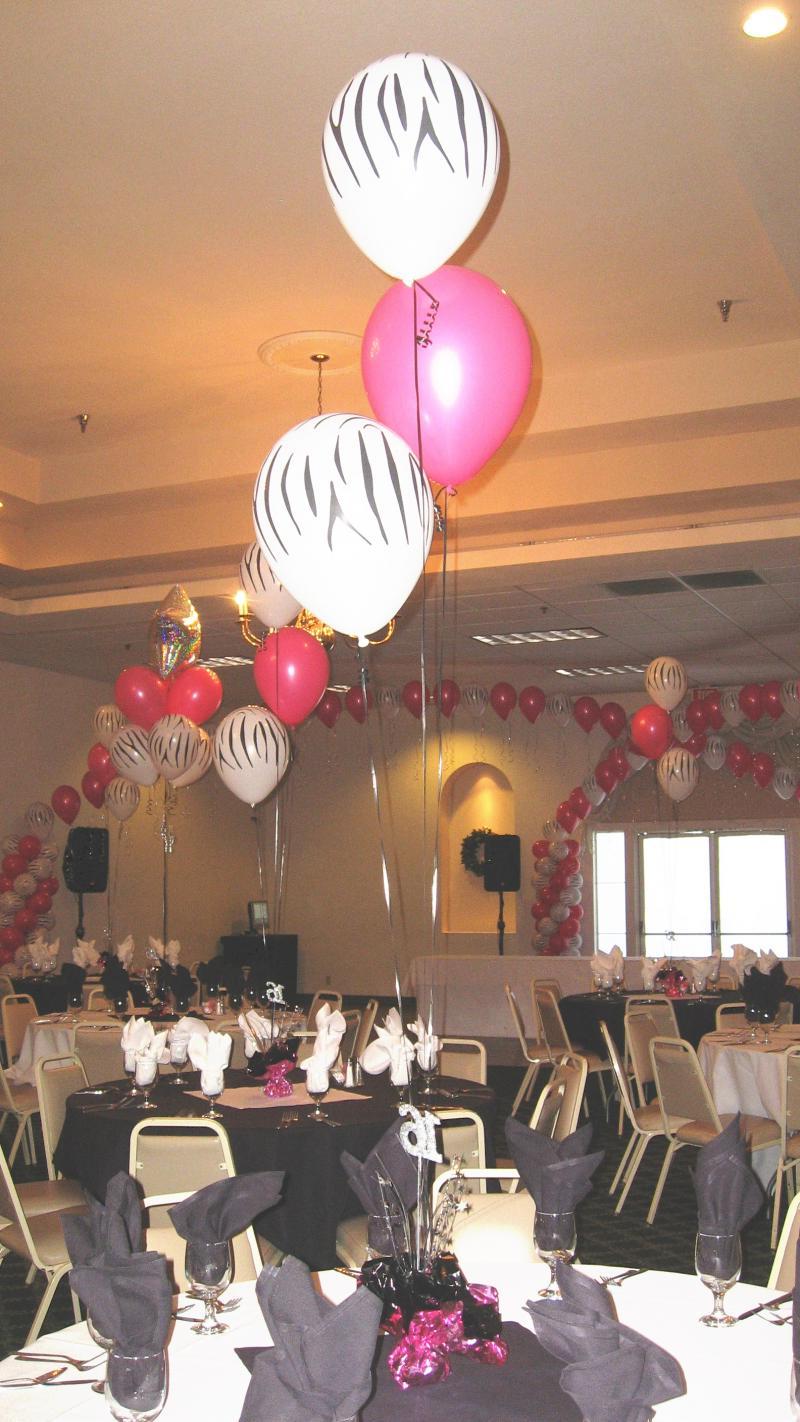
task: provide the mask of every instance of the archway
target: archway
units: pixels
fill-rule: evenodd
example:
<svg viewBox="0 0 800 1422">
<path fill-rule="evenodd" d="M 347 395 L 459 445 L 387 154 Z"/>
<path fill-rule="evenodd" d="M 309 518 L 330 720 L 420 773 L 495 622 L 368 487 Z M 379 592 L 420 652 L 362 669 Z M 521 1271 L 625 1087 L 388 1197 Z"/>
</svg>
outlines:
<svg viewBox="0 0 800 1422">
<path fill-rule="evenodd" d="M 443 788 L 439 823 L 441 927 L 445 933 L 495 933 L 497 920 L 497 895 L 486 893 L 480 879 L 466 871 L 460 860 L 461 842 L 473 829 L 485 827 L 498 834 L 513 834 L 515 830 L 515 811 L 513 790 L 505 774 L 490 763 L 474 762 L 462 766 L 449 777 Z M 505 907 L 506 930 L 510 933 L 516 932 L 516 895 L 507 896 Z"/>
</svg>

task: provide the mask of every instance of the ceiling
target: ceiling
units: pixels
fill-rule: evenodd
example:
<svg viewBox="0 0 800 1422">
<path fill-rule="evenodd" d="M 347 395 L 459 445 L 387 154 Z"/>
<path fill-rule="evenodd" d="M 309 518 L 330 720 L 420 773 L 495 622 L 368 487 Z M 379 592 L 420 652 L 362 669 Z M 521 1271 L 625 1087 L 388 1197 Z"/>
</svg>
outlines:
<svg viewBox="0 0 800 1422">
<path fill-rule="evenodd" d="M 533 336 L 537 375 L 527 408 L 502 453 L 449 504 L 443 656 L 454 671 L 481 675 L 503 665 L 550 690 L 620 690 L 641 684 L 638 672 L 567 679 L 556 668 L 639 664 L 662 652 L 682 657 L 696 685 L 800 676 L 800 466 L 800 246 L 797 234 L 800 12 L 790 5 L 787 33 L 767 43 L 746 40 L 739 27 L 747 7 L 729 0 L 424 0 L 340 0 L 328 8 L 260 0 L 6 0 L 0 12 L 0 68 L 3 86 L 0 305 L 0 658 L 105 679 L 145 654 L 147 618 L 171 583 L 182 580 L 202 612 L 207 656 L 245 653 L 230 610 L 241 549 L 251 539 L 250 492 L 271 443 L 316 407 L 315 374 L 258 361 L 259 344 L 282 333 L 315 330 L 359 334 L 388 281 L 357 249 L 337 221 L 321 180 L 318 139 L 328 106 L 353 73 L 377 57 L 412 47 L 445 56 L 465 68 L 489 95 L 502 125 L 505 158 L 493 203 L 458 259 L 502 282 L 525 314 Z M 606 586 L 614 580 L 749 569 L 762 580 L 752 586 L 617 597 Z M 419 591 L 390 643 L 375 655 L 387 677 L 413 675 L 423 620 Z M 593 626 L 601 640 L 488 647 L 472 635 Z M 368 410 L 356 362 L 325 375 L 325 409 Z M 442 543 L 435 544 L 423 618 L 428 632 L 438 627 Z M 333 673 L 351 681 L 353 654 L 340 644 Z M 252 696 L 248 671 L 230 673 L 233 696 Z M 727 324 L 717 309 L 720 298 L 733 302 Z M 84 435 L 74 416 L 91 415 Z"/>
</svg>

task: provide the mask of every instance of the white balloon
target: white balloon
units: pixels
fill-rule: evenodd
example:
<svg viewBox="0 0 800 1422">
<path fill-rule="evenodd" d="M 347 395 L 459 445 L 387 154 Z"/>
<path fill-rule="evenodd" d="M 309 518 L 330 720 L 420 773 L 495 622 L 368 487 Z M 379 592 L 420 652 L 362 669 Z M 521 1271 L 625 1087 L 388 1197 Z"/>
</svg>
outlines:
<svg viewBox="0 0 800 1422">
<path fill-rule="evenodd" d="M 257 539 L 275 574 L 305 607 L 336 630 L 366 643 L 368 634 L 386 626 L 399 611 L 422 574 L 433 534 L 433 504 L 430 486 L 408 445 L 399 435 L 362 415 L 332 414 L 307 420 L 291 429 L 272 448 L 258 476 L 254 493 L 254 522 Z"/>
<path fill-rule="evenodd" d="M 52 841 L 49 841 L 42 844 L 40 853 L 52 862 L 54 862 L 58 857 L 58 847 L 56 843 Z"/>
<path fill-rule="evenodd" d="M 265 627 L 279 630 L 293 620 L 301 609 L 301 605 L 287 590 L 275 576 L 266 557 L 257 543 L 253 542 L 246 548 L 240 563 L 240 582 L 247 597 L 248 607 Z"/>
<path fill-rule="evenodd" d="M 772 784 L 776 792 L 783 801 L 789 801 L 795 794 L 799 779 L 797 772 L 781 764 L 775 770 Z"/>
<path fill-rule="evenodd" d="M 561 862 L 568 857 L 570 852 L 568 847 L 562 842 L 554 842 L 550 847 L 548 852 L 551 859 L 557 863 Z"/>
<path fill-rule="evenodd" d="M 727 724 L 734 728 L 738 727 L 744 719 L 744 714 L 739 703 L 739 688 L 727 688 L 721 692 L 720 703 L 721 710 Z"/>
<path fill-rule="evenodd" d="M 550 915 L 556 924 L 562 924 L 569 916 L 569 908 L 563 904 L 559 903 L 551 907 Z"/>
<path fill-rule="evenodd" d="M 670 657 L 661 657 L 653 660 L 646 669 L 644 681 L 645 691 L 653 702 L 661 708 L 670 711 L 677 707 L 686 693 L 688 681 L 684 667 L 677 659 Z"/>
<path fill-rule="evenodd" d="M 286 772 L 291 756 L 291 745 L 286 728 L 278 718 L 263 707 L 246 706 L 227 714 L 216 728 L 213 744 L 213 757 L 215 768 L 223 782 L 238 798 L 251 805 L 259 803 L 270 795 Z"/>
<path fill-rule="evenodd" d="M 52 873 L 52 866 L 49 858 L 42 853 L 30 861 L 28 866 L 30 873 L 34 876 L 35 880 L 39 881 L 50 877 Z"/>
<path fill-rule="evenodd" d="M 18 852 L 19 840 L 19 836 L 15 834 L 9 834 L 2 840 L 2 851 L 3 855 L 10 855 Z"/>
<path fill-rule="evenodd" d="M 7 914 L 13 914 L 23 906 L 23 899 L 19 894 L 11 890 L 6 890 L 0 896 L 0 910 Z"/>
<path fill-rule="evenodd" d="M 575 873 L 567 877 L 566 884 L 567 888 L 582 889 L 584 882 L 584 878 L 581 872 L 575 872 Z"/>
<path fill-rule="evenodd" d="M 553 917 L 548 915 L 538 920 L 536 927 L 540 933 L 548 936 L 554 931 L 556 924 Z"/>
<path fill-rule="evenodd" d="M 478 718 L 483 716 L 487 707 L 489 698 L 487 688 L 476 684 L 471 684 L 462 688 L 462 701 L 471 715 Z"/>
<path fill-rule="evenodd" d="M 337 215 L 353 241 L 379 268 L 409 283 L 436 270 L 464 243 L 483 213 L 493 191 L 499 169 L 500 149 L 497 121 L 489 101 L 472 79 L 455 65 L 430 55 L 407 53 L 380 59 L 355 75 L 337 97 L 325 122 L 322 144 L 323 176 Z"/>
<path fill-rule="evenodd" d="M 106 749 L 110 749 L 111 743 L 117 732 L 127 724 L 127 719 L 115 704 L 107 703 L 98 707 L 94 713 L 92 720 L 92 728 L 98 742 L 103 745 Z"/>
<path fill-rule="evenodd" d="M 547 819 L 543 825 L 543 837 L 549 839 L 564 840 L 569 837 L 566 830 L 554 819 Z"/>
<path fill-rule="evenodd" d="M 796 680 L 788 680 L 781 685 L 780 698 L 782 706 L 785 712 L 792 720 L 800 719 L 800 683 Z"/>
<path fill-rule="evenodd" d="M 153 763 L 150 753 L 148 732 L 136 725 L 126 725 L 114 735 L 110 748 L 111 759 L 118 773 L 125 778 L 140 785 L 151 786 L 158 778 L 158 771 Z"/>
<path fill-rule="evenodd" d="M 662 754 L 657 763 L 656 771 L 659 784 L 667 796 L 674 802 L 682 802 L 696 789 L 699 779 L 699 769 L 696 757 L 682 747 L 673 747 Z"/>
<path fill-rule="evenodd" d="M 568 888 L 563 892 L 561 897 L 563 903 L 570 907 L 577 905 L 581 902 L 581 891 L 577 888 Z"/>
<path fill-rule="evenodd" d="M 686 718 L 686 714 L 685 707 L 679 707 L 672 712 L 672 720 L 675 736 L 683 745 L 693 734 Z"/>
<path fill-rule="evenodd" d="M 46 834 L 51 831 L 54 821 L 54 815 L 50 806 L 42 802 L 34 802 L 28 808 L 25 816 L 28 827 L 36 834 Z"/>
<path fill-rule="evenodd" d="M 168 782 L 172 782 L 191 768 L 200 750 L 199 729 L 194 722 L 179 714 L 171 713 L 157 720 L 150 730 L 148 740 L 151 760 L 156 769 Z"/>
<path fill-rule="evenodd" d="M 193 762 L 185 772 L 172 781 L 174 788 L 182 788 L 195 783 L 205 775 L 211 766 L 213 758 L 211 738 L 203 728 L 197 727 L 200 740 L 196 756 Z"/>
<path fill-rule="evenodd" d="M 583 940 L 582 935 L 577 933 L 565 940 L 565 948 L 568 955 L 573 956 L 579 955 Z"/>
<path fill-rule="evenodd" d="M 560 692 L 547 698 L 545 705 L 545 714 L 559 726 L 565 727 L 572 722 L 572 707 L 570 698 Z"/>
<path fill-rule="evenodd" d="M 381 687 L 376 689 L 375 694 L 376 705 L 382 713 L 393 719 L 399 714 L 401 703 L 401 697 L 399 689 L 395 687 Z"/>
<path fill-rule="evenodd" d="M 36 881 L 33 874 L 29 872 L 23 872 L 13 880 L 14 891 L 23 898 L 26 898 L 36 890 Z"/>
<path fill-rule="evenodd" d="M 138 785 L 122 776 L 118 776 L 111 781 L 106 788 L 105 805 L 118 821 L 123 822 L 127 820 L 134 814 L 140 803 L 140 791 Z"/>
<path fill-rule="evenodd" d="M 556 863 L 549 859 L 543 858 L 539 863 L 539 874 L 543 879 L 548 880 L 556 871 L 557 867 Z"/>
<path fill-rule="evenodd" d="M 49 911 L 36 917 L 37 926 L 43 929 L 52 930 L 55 925 L 55 915 Z"/>
<path fill-rule="evenodd" d="M 715 735 L 708 735 L 702 757 L 706 765 L 713 771 L 720 770 L 725 763 L 726 755 L 726 744 L 722 737 Z"/>
<path fill-rule="evenodd" d="M 625 756 L 632 772 L 637 772 L 647 763 L 649 758 L 639 753 L 631 743 L 625 747 Z"/>
<path fill-rule="evenodd" d="M 594 773 L 582 781 L 582 788 L 585 794 L 595 808 L 599 807 L 605 799 L 607 793 L 599 784 Z"/>
</svg>

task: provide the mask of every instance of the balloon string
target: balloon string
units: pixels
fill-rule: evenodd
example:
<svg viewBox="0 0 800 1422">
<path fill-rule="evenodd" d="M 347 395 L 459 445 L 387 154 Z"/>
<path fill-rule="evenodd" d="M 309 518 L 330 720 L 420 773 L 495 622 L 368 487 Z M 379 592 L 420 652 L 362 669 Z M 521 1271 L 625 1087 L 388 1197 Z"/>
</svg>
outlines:
<svg viewBox="0 0 800 1422">
<path fill-rule="evenodd" d="M 162 941 L 165 945 L 168 940 L 168 890 L 169 830 L 168 815 L 167 784 L 165 780 L 164 785 L 164 803 L 163 814 L 164 818 L 162 839 L 163 857 L 162 922 Z"/>
<path fill-rule="evenodd" d="M 421 736 L 422 829 L 423 897 L 423 924 L 428 911 L 427 890 L 425 882 L 425 867 L 428 862 L 427 779 L 427 674 L 425 648 L 427 631 L 426 622 L 426 590 L 423 561 L 421 580 L 420 660 L 421 708 L 420 722 Z M 422 429 L 419 381 L 419 349 L 417 337 L 418 324 L 417 285 L 415 281 L 412 286 L 413 342 L 413 361 L 417 446 L 417 457 L 424 476 L 422 442 Z"/>
<path fill-rule="evenodd" d="M 260 817 L 259 808 L 253 807 L 252 821 L 255 829 L 259 891 L 262 902 L 266 902 L 266 897 L 264 883 L 264 871 L 260 827 Z M 260 922 L 262 945 L 266 955 L 267 943 L 267 927 L 262 915 Z"/>
</svg>

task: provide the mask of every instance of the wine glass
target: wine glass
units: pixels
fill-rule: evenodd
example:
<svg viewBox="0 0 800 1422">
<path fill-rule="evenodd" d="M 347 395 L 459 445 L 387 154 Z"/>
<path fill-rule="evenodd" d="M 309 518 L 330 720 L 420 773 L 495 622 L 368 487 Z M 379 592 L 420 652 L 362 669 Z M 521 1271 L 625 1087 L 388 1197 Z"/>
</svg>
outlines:
<svg viewBox="0 0 800 1422">
<path fill-rule="evenodd" d="M 97 1345 L 108 1353 L 114 1345 L 113 1340 L 106 1337 L 99 1332 L 95 1326 L 90 1314 L 87 1312 L 86 1320 L 87 1328 L 91 1338 Z M 105 1387 L 105 1378 L 103 1377 L 92 1383 L 91 1391 L 103 1395 Z"/>
<path fill-rule="evenodd" d="M 760 1010 L 757 1004 L 748 1001 L 745 1007 L 745 1015 L 746 1021 L 750 1023 L 750 1041 L 755 1043 L 757 1038 L 758 1026 L 760 1018 Z"/>
<path fill-rule="evenodd" d="M 622 994 L 624 987 L 624 969 L 616 970 L 612 975 L 612 989 L 615 994 Z"/>
<path fill-rule="evenodd" d="M 188 1041 L 184 1036 L 170 1040 L 170 1062 L 177 1069 L 172 1078 L 172 1084 L 178 1087 L 185 1087 L 188 1083 L 188 1079 L 183 1075 L 181 1070 L 186 1064 L 188 1056 Z"/>
<path fill-rule="evenodd" d="M 550 1278 L 546 1287 L 538 1291 L 541 1298 L 559 1298 L 560 1294 L 556 1282 L 556 1263 L 560 1260 L 568 1263 L 573 1257 L 576 1246 L 576 1230 L 574 1213 L 570 1211 L 566 1212 L 541 1212 L 537 1210 L 534 1221 L 534 1243 L 541 1258 L 550 1267 Z"/>
<path fill-rule="evenodd" d="M 104 1390 L 107 1405 L 117 1422 L 149 1422 L 161 1413 L 167 1397 L 167 1356 L 164 1349 L 145 1351 L 130 1354 L 114 1345 L 110 1348 Z"/>
<path fill-rule="evenodd" d="M 208 1110 L 202 1114 L 202 1119 L 211 1119 L 222 1120 L 222 1114 L 214 1109 L 214 1101 L 222 1094 L 224 1087 L 224 1080 L 222 1072 L 213 1072 L 201 1071 L 200 1084 L 202 1093 L 208 1102 Z"/>
<path fill-rule="evenodd" d="M 315 1104 L 315 1109 L 309 1119 L 316 1122 L 329 1120 L 327 1114 L 321 1111 L 320 1104 L 327 1094 L 329 1089 L 329 1074 L 326 1068 L 316 1068 L 310 1063 L 307 1072 L 307 1092 Z"/>
<path fill-rule="evenodd" d="M 714 1301 L 713 1312 L 701 1317 L 700 1322 L 706 1326 L 715 1328 L 731 1326 L 736 1320 L 724 1311 L 724 1297 L 728 1289 L 739 1279 L 742 1265 L 741 1243 L 739 1233 L 711 1234 L 698 1232 L 696 1239 L 695 1266 L 699 1278 L 712 1292 Z"/>
<path fill-rule="evenodd" d="M 425 1084 L 420 1095 L 430 1097 L 433 1093 L 432 1082 L 438 1071 L 438 1053 L 435 1048 L 435 1044 L 427 1040 L 423 1040 L 417 1044 L 417 1061 L 419 1069 L 425 1079 Z"/>
<path fill-rule="evenodd" d="M 133 1100 L 139 1094 L 135 1079 L 136 1065 L 136 1055 L 135 1051 L 129 1051 L 125 1050 L 123 1056 L 123 1064 L 124 1070 L 129 1082 L 129 1090 L 125 1099 Z"/>
<path fill-rule="evenodd" d="M 229 1284 L 232 1276 L 232 1260 L 230 1240 L 215 1242 L 187 1241 L 185 1255 L 185 1274 L 194 1294 L 203 1301 L 205 1310 L 203 1319 L 193 1326 L 192 1331 L 204 1335 L 217 1334 L 227 1330 L 227 1325 L 219 1322 L 216 1309 L 216 1300 Z"/>
<path fill-rule="evenodd" d="M 136 1086 L 140 1089 L 143 1099 L 141 1103 L 141 1109 L 146 1110 L 157 1109 L 155 1104 L 149 1100 L 150 1093 L 156 1083 L 158 1075 L 158 1064 L 150 1058 L 138 1055 L 136 1059 L 135 1080 Z"/>
<path fill-rule="evenodd" d="M 770 1026 L 774 1025 L 777 1014 L 777 1009 L 767 1006 L 760 1008 L 759 1017 L 763 1029 L 762 1044 L 765 1046 L 769 1045 L 770 1040 L 769 1031 Z"/>
</svg>

